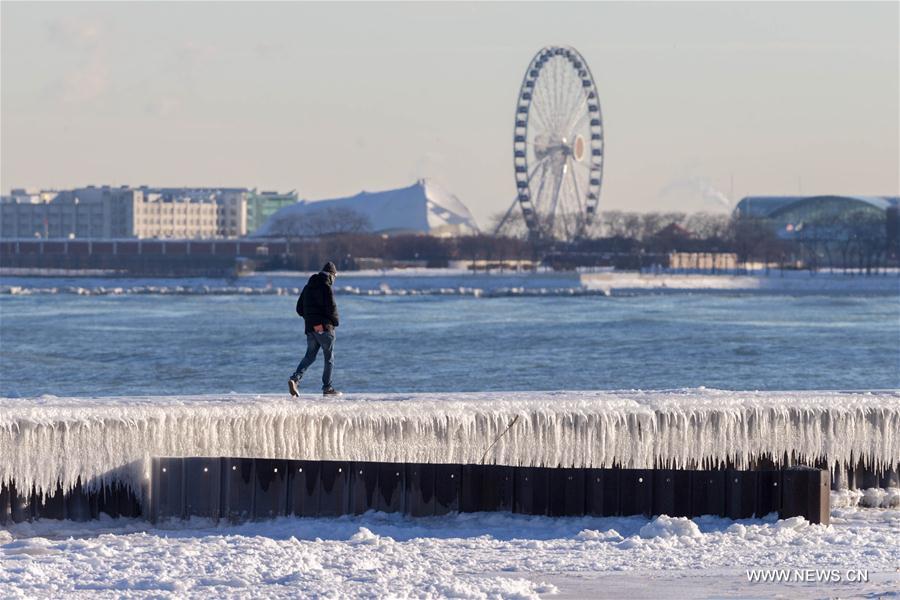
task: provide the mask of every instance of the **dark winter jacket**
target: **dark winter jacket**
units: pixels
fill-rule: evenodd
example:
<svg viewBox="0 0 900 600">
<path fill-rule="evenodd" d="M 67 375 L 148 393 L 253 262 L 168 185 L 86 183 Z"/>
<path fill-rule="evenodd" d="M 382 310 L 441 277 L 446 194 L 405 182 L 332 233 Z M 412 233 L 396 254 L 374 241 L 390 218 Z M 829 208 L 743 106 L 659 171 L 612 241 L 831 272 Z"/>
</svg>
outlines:
<svg viewBox="0 0 900 600">
<path fill-rule="evenodd" d="M 321 325 L 330 330 L 339 325 L 339 316 L 332 288 L 333 278 L 328 274 L 321 272 L 311 276 L 298 299 L 296 308 L 297 314 L 305 319 L 305 333 L 311 333 L 315 325 Z"/>
</svg>

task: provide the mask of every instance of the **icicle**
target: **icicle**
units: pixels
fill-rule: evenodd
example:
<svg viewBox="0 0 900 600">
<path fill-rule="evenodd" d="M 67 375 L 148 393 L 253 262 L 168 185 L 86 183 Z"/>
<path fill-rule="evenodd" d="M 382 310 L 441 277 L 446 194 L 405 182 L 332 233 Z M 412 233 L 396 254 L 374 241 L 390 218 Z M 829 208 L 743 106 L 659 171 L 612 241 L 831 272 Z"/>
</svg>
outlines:
<svg viewBox="0 0 900 600">
<path fill-rule="evenodd" d="M 518 415 L 518 419 L 487 453 L 486 462 L 515 465 L 652 468 L 663 463 L 685 468 L 730 463 L 741 469 L 769 455 L 779 465 L 786 454 L 806 462 L 825 461 L 835 470 L 860 462 L 878 470 L 900 465 L 900 392 L 870 393 L 802 392 L 732 392 L 702 389 L 673 392 L 536 392 L 467 394 L 366 394 L 333 401 L 311 400 L 289 401 L 280 396 L 173 397 L 101 399 L 0 399 L 0 480 L 51 491 L 58 481 L 68 490 L 80 479 L 91 489 L 117 480 L 138 491 L 152 456 L 213 456 L 449 463 L 475 463 Z"/>
</svg>

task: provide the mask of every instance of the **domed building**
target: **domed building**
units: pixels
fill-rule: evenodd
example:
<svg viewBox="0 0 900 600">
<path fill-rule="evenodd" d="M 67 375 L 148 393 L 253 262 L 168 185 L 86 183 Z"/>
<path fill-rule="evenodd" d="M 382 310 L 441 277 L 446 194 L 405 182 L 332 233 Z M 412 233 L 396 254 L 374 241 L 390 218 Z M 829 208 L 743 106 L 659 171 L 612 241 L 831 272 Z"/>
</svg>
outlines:
<svg viewBox="0 0 900 600">
<path fill-rule="evenodd" d="M 890 209 L 897 210 L 900 198 L 893 196 L 856 196 L 824 195 L 822 196 L 751 196 L 743 198 L 736 206 L 735 211 L 738 215 L 766 219 L 786 227 L 780 228 L 780 233 L 790 233 L 794 228 L 788 229 L 788 225 L 825 219 L 835 219 L 848 218 L 854 215 L 869 215 L 887 220 Z"/>
<path fill-rule="evenodd" d="M 758 219 L 767 225 L 779 239 L 795 241 L 819 248 L 826 257 L 841 254 L 846 255 L 851 249 L 854 254 L 884 255 L 895 258 L 900 254 L 900 225 L 897 220 L 900 207 L 900 196 L 857 196 L 823 195 L 819 196 L 752 196 L 743 198 L 734 209 L 737 216 Z"/>
</svg>

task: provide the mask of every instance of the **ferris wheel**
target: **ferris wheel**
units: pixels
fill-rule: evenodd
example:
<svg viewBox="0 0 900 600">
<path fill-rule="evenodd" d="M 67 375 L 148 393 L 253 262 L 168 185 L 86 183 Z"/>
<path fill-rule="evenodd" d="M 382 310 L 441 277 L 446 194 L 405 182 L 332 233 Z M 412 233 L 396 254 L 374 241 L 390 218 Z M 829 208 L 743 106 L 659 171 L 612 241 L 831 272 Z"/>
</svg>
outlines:
<svg viewBox="0 0 900 600">
<path fill-rule="evenodd" d="M 531 238 L 574 240 L 583 234 L 597 212 L 603 173 L 604 148 L 602 115 L 596 86 L 586 60 L 572 47 L 544 47 L 531 60 L 522 82 L 516 106 L 513 145 L 514 166 L 517 194 L 515 201 L 498 227 L 498 232 L 518 203 Z"/>
</svg>

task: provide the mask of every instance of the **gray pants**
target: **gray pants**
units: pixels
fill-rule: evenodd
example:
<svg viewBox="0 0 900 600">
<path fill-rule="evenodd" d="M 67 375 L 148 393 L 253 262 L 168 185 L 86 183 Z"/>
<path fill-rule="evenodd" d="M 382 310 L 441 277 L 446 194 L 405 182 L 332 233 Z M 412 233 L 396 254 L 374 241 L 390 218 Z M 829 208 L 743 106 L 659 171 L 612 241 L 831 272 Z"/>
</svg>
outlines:
<svg viewBox="0 0 900 600">
<path fill-rule="evenodd" d="M 331 331 L 325 331 L 321 333 L 310 332 L 306 334 L 307 340 L 307 348 L 306 353 L 297 367 L 291 378 L 299 382 L 310 365 L 315 361 L 320 347 L 323 351 L 325 362 L 322 379 L 324 389 L 332 386 L 332 374 L 334 362 L 334 356 L 333 351 L 335 340 L 335 334 Z"/>
</svg>

